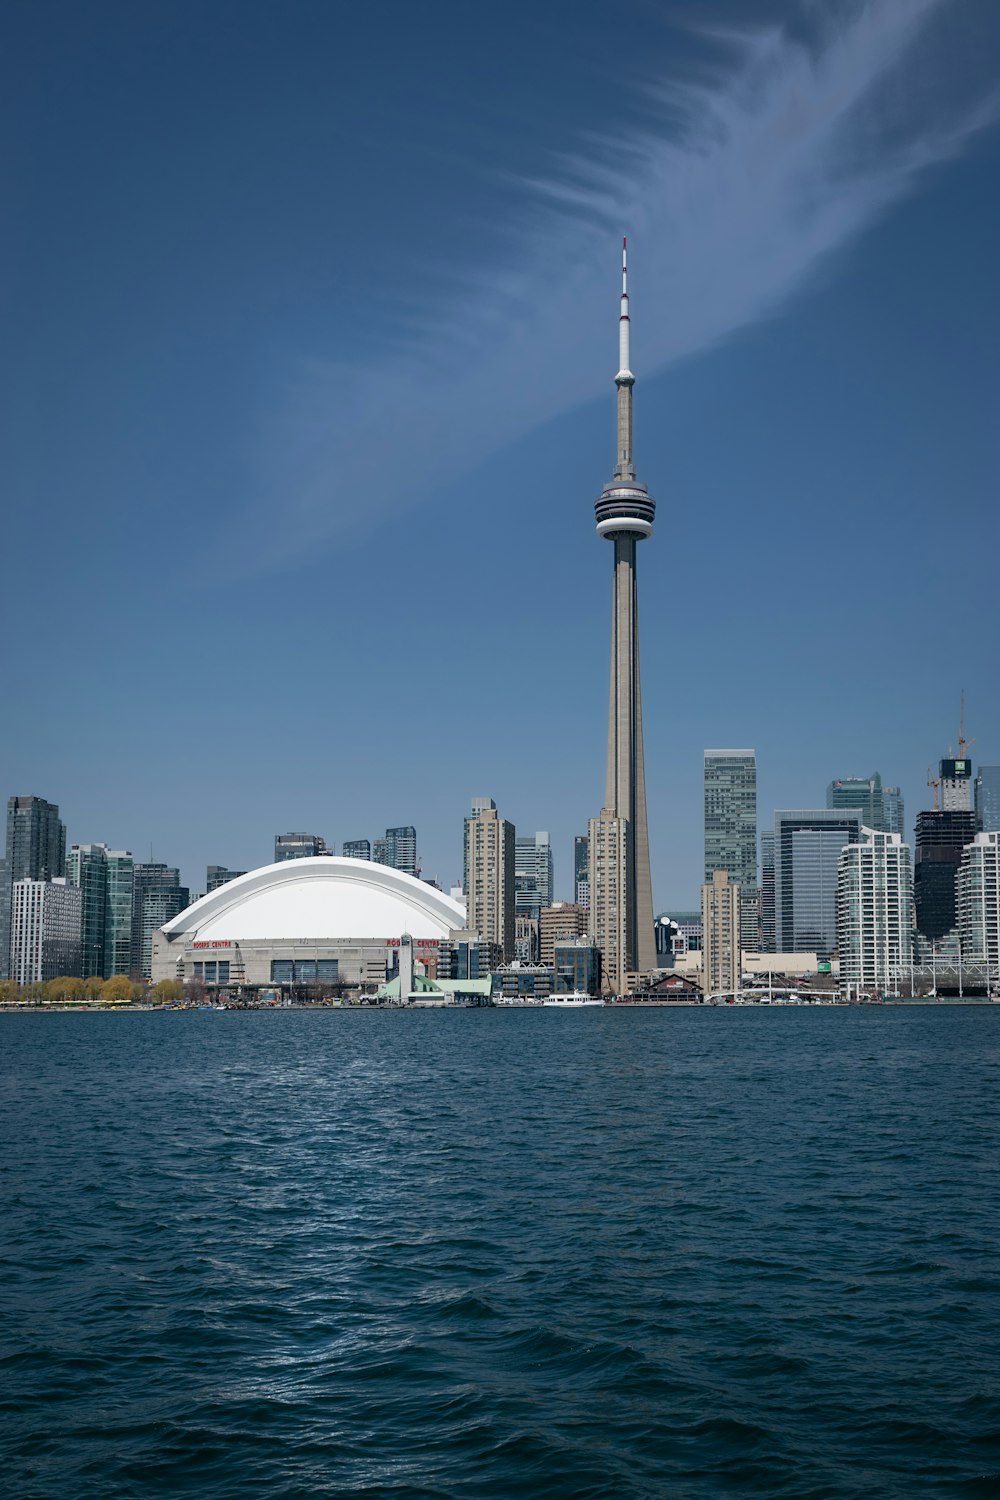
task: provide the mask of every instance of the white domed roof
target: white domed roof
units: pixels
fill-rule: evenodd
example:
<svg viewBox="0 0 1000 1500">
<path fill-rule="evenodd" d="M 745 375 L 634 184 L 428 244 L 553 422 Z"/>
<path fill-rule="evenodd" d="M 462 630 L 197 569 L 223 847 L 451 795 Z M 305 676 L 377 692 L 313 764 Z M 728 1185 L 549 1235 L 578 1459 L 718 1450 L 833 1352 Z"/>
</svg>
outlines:
<svg viewBox="0 0 1000 1500">
<path fill-rule="evenodd" d="M 465 909 L 437 889 L 405 873 L 368 861 L 328 855 L 283 861 L 246 873 L 199 899 L 163 927 L 166 934 L 191 940 L 245 942 L 272 939 L 382 939 L 409 934 L 415 938 L 441 938 L 466 924 Z"/>
</svg>

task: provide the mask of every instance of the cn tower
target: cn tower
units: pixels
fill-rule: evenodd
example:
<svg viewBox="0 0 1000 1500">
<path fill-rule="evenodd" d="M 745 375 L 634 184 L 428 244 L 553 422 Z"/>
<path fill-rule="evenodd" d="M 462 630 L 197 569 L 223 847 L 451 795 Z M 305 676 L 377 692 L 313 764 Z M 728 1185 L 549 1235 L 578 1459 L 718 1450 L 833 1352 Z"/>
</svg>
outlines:
<svg viewBox="0 0 1000 1500">
<path fill-rule="evenodd" d="M 627 242 L 623 240 L 621 308 L 619 326 L 619 369 L 615 379 L 617 390 L 617 462 L 613 478 L 595 503 L 596 531 L 614 545 L 613 600 L 608 747 L 605 803 L 608 810 L 627 823 L 625 871 L 626 902 L 624 933 L 629 969 L 648 972 L 656 967 L 643 745 L 636 582 L 636 544 L 652 534 L 656 504 L 636 476 L 633 448 L 633 374 L 630 367 L 630 324 L 627 279 Z"/>
</svg>

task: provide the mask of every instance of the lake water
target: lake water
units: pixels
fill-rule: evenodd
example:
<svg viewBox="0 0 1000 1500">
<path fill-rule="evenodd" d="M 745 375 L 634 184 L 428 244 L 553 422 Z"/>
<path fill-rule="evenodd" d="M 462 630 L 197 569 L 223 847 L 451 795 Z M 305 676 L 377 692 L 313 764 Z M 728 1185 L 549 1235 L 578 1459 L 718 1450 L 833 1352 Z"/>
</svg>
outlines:
<svg viewBox="0 0 1000 1500">
<path fill-rule="evenodd" d="M 194 1013 L 0 1016 L 0 1189 L 3 1203 L 0 1488 L 6 1497 L 426 1497 L 860 1497 L 1000 1496 L 1000 1285 L 997 1100 L 1000 1077 L 1000 1007 L 900 1009 Z"/>
</svg>

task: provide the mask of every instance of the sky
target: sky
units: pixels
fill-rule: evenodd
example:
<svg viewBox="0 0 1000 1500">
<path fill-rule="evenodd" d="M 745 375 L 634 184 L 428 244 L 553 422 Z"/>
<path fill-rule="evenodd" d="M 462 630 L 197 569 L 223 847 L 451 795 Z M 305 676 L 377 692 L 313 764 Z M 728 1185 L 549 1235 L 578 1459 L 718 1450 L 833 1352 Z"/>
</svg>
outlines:
<svg viewBox="0 0 1000 1500">
<path fill-rule="evenodd" d="M 973 761 L 1000 764 L 998 577 L 1000 158 L 1000 10 L 977 0 L 660 0 L 466 3 L 192 0 L 14 0 L 0 10 L 0 467 L 3 527 L 0 795 L 37 793 L 59 803 L 72 841 L 102 841 L 178 865 L 195 892 L 208 862 L 244 869 L 270 861 L 276 832 L 308 829 L 337 844 L 413 822 L 424 872 L 446 887 L 461 878 L 462 820 L 473 796 L 491 796 L 520 833 L 551 832 L 559 898 L 572 895 L 572 840 L 603 801 L 612 549 L 594 534 L 592 505 L 613 469 L 619 253 L 629 235 L 638 473 L 658 502 L 656 530 L 637 560 L 650 831 L 656 910 L 695 907 L 702 873 L 702 750 L 754 746 L 761 828 L 779 807 L 823 806 L 831 778 L 876 771 L 905 792 L 908 825 L 930 801 L 926 770 L 958 744 L 961 690 Z"/>
</svg>

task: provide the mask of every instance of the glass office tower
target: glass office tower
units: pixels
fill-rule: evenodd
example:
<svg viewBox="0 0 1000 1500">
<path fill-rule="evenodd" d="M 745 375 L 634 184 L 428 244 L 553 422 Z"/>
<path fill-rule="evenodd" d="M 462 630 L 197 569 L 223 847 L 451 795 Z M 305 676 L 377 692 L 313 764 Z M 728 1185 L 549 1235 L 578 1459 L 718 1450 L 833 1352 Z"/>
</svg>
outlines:
<svg viewBox="0 0 1000 1500">
<path fill-rule="evenodd" d="M 754 749 L 710 749 L 704 751 L 704 882 L 711 885 L 714 871 L 725 870 L 732 881 L 740 885 L 740 938 L 742 951 L 756 951 L 760 941 L 758 910 L 757 853 L 756 761 Z"/>
<path fill-rule="evenodd" d="M 836 952 L 838 873 L 842 848 L 861 841 L 861 819 L 857 811 L 807 810 L 776 811 L 774 833 L 776 950 L 783 952 L 815 952 L 821 960 L 829 959 Z"/>
</svg>

